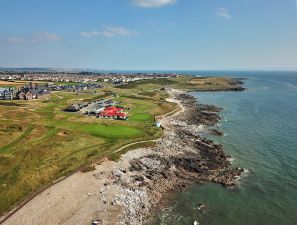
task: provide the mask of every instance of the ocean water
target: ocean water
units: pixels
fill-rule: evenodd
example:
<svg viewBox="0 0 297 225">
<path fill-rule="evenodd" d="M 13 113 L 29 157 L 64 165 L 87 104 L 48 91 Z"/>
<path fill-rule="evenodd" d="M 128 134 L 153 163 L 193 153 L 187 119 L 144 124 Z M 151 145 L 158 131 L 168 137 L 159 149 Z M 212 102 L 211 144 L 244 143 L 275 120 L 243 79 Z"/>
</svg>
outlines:
<svg viewBox="0 0 297 225">
<path fill-rule="evenodd" d="M 217 184 L 210 183 L 202 185 L 195 185 L 176 195 L 170 206 L 155 218 L 154 224 L 173 225 L 192 225 L 196 220 L 201 225 L 297 225 L 297 72 L 239 72 L 233 73 L 214 72 L 213 75 L 228 75 L 248 78 L 245 82 L 246 92 L 192 93 L 200 102 L 224 107 L 222 114 L 223 119 L 218 126 L 226 135 L 222 137 L 210 137 L 224 146 L 225 151 L 233 157 L 233 164 L 249 171 L 240 181 L 240 190 L 229 190 Z M 199 211 L 196 206 L 200 203 L 206 204 L 205 210 Z"/>
</svg>

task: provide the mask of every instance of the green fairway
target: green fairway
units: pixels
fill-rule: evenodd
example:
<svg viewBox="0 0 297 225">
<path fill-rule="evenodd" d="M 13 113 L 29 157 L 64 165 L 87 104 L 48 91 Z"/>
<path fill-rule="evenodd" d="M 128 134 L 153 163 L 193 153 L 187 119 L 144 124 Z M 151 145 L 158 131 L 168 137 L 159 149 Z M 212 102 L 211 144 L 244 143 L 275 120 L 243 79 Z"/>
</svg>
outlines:
<svg viewBox="0 0 297 225">
<path fill-rule="evenodd" d="M 117 160 L 122 153 L 137 147 L 154 145 L 151 143 L 147 143 L 132 145 L 119 152 L 115 151 L 130 143 L 158 139 L 162 134 L 162 129 L 154 127 L 154 118 L 172 111 L 177 108 L 178 105 L 164 101 L 169 96 L 163 88 L 170 87 L 183 89 L 187 88 L 191 90 L 197 89 L 206 90 L 224 89 L 229 87 L 232 83 L 230 79 L 216 78 L 209 78 L 202 80 L 187 76 L 173 79 L 164 79 L 140 81 L 117 87 L 110 85 L 105 88 L 96 90 L 96 94 L 85 92 L 78 95 L 73 92 L 53 92 L 49 99 L 40 99 L 32 101 L 0 101 L 0 214 L 8 210 L 27 196 L 45 185 L 62 176 L 67 175 L 79 168 L 88 165 L 91 161 L 105 157 Z M 75 103 L 82 103 L 101 98 L 112 99 L 127 109 L 129 119 L 125 121 L 105 119 L 100 119 L 83 115 L 79 113 L 71 113 L 62 111 L 68 106 Z"/>
<path fill-rule="evenodd" d="M 12 206 L 34 191 L 53 180 L 70 173 L 77 168 L 101 157 L 118 158 L 121 153 L 114 153 L 115 150 L 129 143 L 157 138 L 161 135 L 160 130 L 152 125 L 154 116 L 166 113 L 175 108 L 174 104 L 164 102 L 159 95 L 142 99 L 141 95 L 131 94 L 131 90 L 108 88 L 104 89 L 98 89 L 96 94 L 84 93 L 79 95 L 69 92 L 54 92 L 49 100 L 43 99 L 32 101 L 1 101 L 0 116 L 1 127 L 0 132 L 0 213 L 5 212 Z M 76 113 L 69 113 L 63 111 L 68 105 L 79 102 L 85 102 L 103 97 L 112 98 L 123 106 L 132 108 L 127 112 L 130 118 L 126 121 L 120 121 L 90 117 Z M 108 96 L 108 92 L 118 93 L 118 97 Z"/>
<path fill-rule="evenodd" d="M 140 130 L 136 128 L 117 125 L 112 125 L 104 124 L 106 125 L 98 124 L 89 124 L 85 125 L 78 124 L 74 125 L 78 127 L 75 128 L 83 132 L 91 134 L 91 135 L 100 137 L 116 139 L 114 138 L 128 138 L 139 137 L 143 135 L 144 133 Z"/>
<path fill-rule="evenodd" d="M 155 119 L 151 116 L 153 115 L 145 114 L 134 114 L 130 119 L 138 121 L 152 121 Z"/>
</svg>

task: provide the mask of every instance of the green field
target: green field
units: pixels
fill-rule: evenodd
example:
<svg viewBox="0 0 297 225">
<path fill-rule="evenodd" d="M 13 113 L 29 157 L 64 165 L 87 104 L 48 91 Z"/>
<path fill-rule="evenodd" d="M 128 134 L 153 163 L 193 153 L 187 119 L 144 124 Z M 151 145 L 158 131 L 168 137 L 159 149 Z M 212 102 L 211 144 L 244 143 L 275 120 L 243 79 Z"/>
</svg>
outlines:
<svg viewBox="0 0 297 225">
<path fill-rule="evenodd" d="M 190 77 L 181 77 L 179 78 L 136 82 L 120 87 L 114 87 L 110 86 L 103 89 L 98 89 L 96 94 L 84 93 L 78 95 L 68 92 L 56 92 L 51 94 L 50 98 L 31 101 L 0 101 L 0 214 L 8 210 L 27 196 L 60 177 L 69 174 L 78 168 L 89 165 L 91 161 L 104 157 L 117 160 L 121 153 L 114 153 L 114 151 L 127 144 L 138 141 L 149 140 L 162 136 L 162 130 L 154 127 L 154 116 L 163 115 L 175 109 L 177 105 L 164 101 L 168 96 L 164 90 L 159 90 L 163 87 L 172 87 L 184 89 L 198 89 L 202 87 L 210 89 L 217 88 L 226 88 L 231 81 L 227 79 L 223 80 L 222 78 L 203 81 L 194 79 Z M 129 121 L 119 121 L 90 117 L 77 113 L 70 113 L 62 111 L 71 103 L 84 102 L 103 97 L 112 98 L 123 106 L 132 108 L 128 111 Z M 108 97 L 108 93 L 116 93 Z M 126 151 L 133 148 L 129 147 Z"/>
</svg>

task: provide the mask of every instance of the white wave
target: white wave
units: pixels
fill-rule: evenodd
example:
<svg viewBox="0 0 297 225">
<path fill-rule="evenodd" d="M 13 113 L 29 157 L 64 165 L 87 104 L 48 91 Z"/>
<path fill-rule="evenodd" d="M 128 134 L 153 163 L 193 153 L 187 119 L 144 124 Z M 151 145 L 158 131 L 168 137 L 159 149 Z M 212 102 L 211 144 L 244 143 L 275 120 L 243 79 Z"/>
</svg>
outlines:
<svg viewBox="0 0 297 225">
<path fill-rule="evenodd" d="M 228 160 L 231 164 L 232 165 L 235 159 L 231 157 L 229 157 Z"/>
<path fill-rule="evenodd" d="M 198 129 L 203 130 L 205 129 L 205 126 L 204 125 L 200 125 L 199 124 Z"/>
<path fill-rule="evenodd" d="M 243 178 L 247 177 L 250 171 L 248 169 L 244 169 L 244 170 L 240 176 L 235 176 L 235 181 L 239 183 Z"/>
<path fill-rule="evenodd" d="M 280 84 L 285 85 L 288 87 L 290 87 L 297 90 L 297 86 L 291 83 L 287 82 L 279 81 L 280 80 L 269 79 L 270 82 L 276 83 Z"/>
</svg>

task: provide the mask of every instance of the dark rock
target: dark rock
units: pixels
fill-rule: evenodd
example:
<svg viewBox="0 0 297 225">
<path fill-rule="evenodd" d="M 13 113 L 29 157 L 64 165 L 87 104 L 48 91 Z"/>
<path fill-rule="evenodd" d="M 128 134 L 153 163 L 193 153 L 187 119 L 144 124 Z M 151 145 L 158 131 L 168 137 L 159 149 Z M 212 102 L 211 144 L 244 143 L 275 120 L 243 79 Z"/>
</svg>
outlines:
<svg viewBox="0 0 297 225">
<path fill-rule="evenodd" d="M 131 160 L 130 163 L 131 167 L 130 165 L 130 171 L 141 171 L 143 168 L 142 162 L 138 159 L 133 159 L 135 160 Z"/>
<path fill-rule="evenodd" d="M 209 129 L 209 134 L 212 135 L 218 136 L 222 136 L 225 134 L 223 132 L 216 129 Z"/>
</svg>

